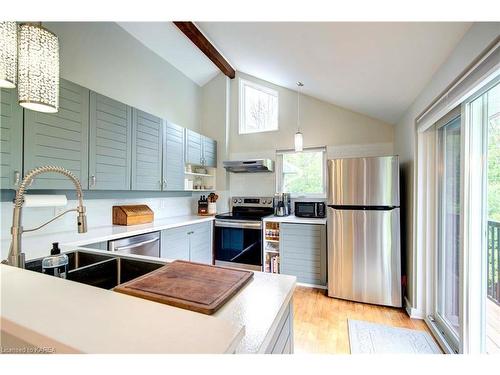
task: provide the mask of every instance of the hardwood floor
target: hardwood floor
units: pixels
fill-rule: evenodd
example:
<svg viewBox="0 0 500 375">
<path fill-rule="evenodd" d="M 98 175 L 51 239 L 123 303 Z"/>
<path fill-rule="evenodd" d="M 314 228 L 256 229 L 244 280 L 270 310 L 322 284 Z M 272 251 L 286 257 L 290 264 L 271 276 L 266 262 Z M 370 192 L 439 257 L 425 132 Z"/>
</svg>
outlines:
<svg viewBox="0 0 500 375">
<path fill-rule="evenodd" d="M 403 309 L 390 308 L 359 303 L 326 297 L 326 290 L 316 289 L 298 286 L 294 294 L 294 339 L 295 353 L 321 353 L 350 354 L 348 332 L 347 319 L 356 319 L 398 327 L 429 331 L 424 321 L 409 318 Z"/>
</svg>

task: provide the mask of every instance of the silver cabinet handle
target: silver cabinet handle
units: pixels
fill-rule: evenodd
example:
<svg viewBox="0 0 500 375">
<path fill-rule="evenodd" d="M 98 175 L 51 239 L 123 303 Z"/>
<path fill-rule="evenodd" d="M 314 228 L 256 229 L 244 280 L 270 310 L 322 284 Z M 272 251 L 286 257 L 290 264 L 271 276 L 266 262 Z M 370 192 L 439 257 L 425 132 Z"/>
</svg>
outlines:
<svg viewBox="0 0 500 375">
<path fill-rule="evenodd" d="M 132 244 L 127 246 L 118 247 L 114 248 L 114 251 L 118 251 L 130 249 L 135 248 L 148 244 L 153 243 L 159 241 L 159 237 L 153 239 L 144 241 L 139 243 Z"/>
<path fill-rule="evenodd" d="M 14 170 L 14 185 L 17 186 L 20 184 L 20 172 L 16 170 L 15 172 Z"/>
<path fill-rule="evenodd" d="M 90 181 L 90 185 L 91 187 L 95 187 L 96 183 L 96 179 L 95 175 L 92 175 Z"/>
</svg>

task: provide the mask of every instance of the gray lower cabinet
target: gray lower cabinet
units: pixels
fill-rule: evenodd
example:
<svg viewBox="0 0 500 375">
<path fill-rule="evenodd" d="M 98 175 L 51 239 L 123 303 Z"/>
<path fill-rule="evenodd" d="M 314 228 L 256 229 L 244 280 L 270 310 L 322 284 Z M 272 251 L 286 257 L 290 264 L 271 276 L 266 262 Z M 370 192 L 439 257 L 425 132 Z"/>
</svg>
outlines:
<svg viewBox="0 0 500 375">
<path fill-rule="evenodd" d="M 185 156 L 185 161 L 187 164 L 202 165 L 202 156 L 203 142 L 202 135 L 196 132 L 189 129 L 186 129 L 185 135 L 186 139 Z"/>
<path fill-rule="evenodd" d="M 160 257 L 165 258 L 171 260 L 185 260 L 189 261 L 189 245 L 188 232 L 189 230 L 187 226 L 177 227 L 178 228 L 166 229 L 161 231 L 161 242 Z"/>
<path fill-rule="evenodd" d="M 296 276 L 298 282 L 322 286 L 326 286 L 326 225 L 310 224 L 300 224 L 280 223 L 280 252 L 281 256 L 280 261 L 280 273 Z"/>
<path fill-rule="evenodd" d="M 163 185 L 162 176 L 162 150 L 163 122 L 161 118 L 152 115 L 134 108 L 132 111 L 132 127 L 132 190 L 149 190 L 158 191 L 162 190 Z"/>
<path fill-rule="evenodd" d="M 59 108 L 58 112 L 53 114 L 24 110 L 24 169 L 25 173 L 34 168 L 46 165 L 54 165 L 62 167 L 72 172 L 80 181 L 84 189 L 88 188 L 88 132 L 89 110 L 89 90 L 71 82 L 61 79 L 60 81 Z M 61 174 L 51 173 L 41 175 L 34 179 L 31 189 L 73 189 L 74 186 L 71 181 Z"/>
<path fill-rule="evenodd" d="M 132 129 L 132 109 L 127 105 L 94 92 L 90 92 L 90 141 L 89 164 L 89 188 L 95 190 L 131 190 Z"/>
<path fill-rule="evenodd" d="M 185 145 L 185 133 L 184 128 L 173 123 L 167 122 L 164 128 L 164 138 L 163 161 L 163 177 L 164 181 L 163 190 L 177 191 L 184 190 L 185 167 L 185 163 L 184 159 L 185 155 L 184 149 Z"/>
<path fill-rule="evenodd" d="M 264 352 L 267 354 L 293 354 L 294 350 L 294 346 L 293 315 L 293 302 L 291 301 L 287 307 L 286 310 L 281 318 L 276 330 L 270 342 Z"/>
<path fill-rule="evenodd" d="M 212 225 L 210 221 L 204 223 L 188 225 L 175 228 L 162 230 L 161 235 L 161 248 L 160 257 L 173 260 L 184 260 L 208 264 L 212 264 Z"/>
<path fill-rule="evenodd" d="M 202 164 L 209 167 L 216 167 L 217 163 L 217 142 L 214 140 L 208 137 L 204 136 L 202 136 L 203 140 L 203 147 Z"/>
<path fill-rule="evenodd" d="M 14 89 L 6 89 L 2 88 L 0 91 L 0 156 L 0 189 L 16 189 L 22 178 L 22 161 L 23 111 L 22 107 L 17 104 L 17 91 Z"/>
<path fill-rule="evenodd" d="M 208 264 L 212 264 L 212 222 L 199 223 L 201 224 L 189 225 L 190 229 L 188 233 L 189 237 L 190 261 L 195 262 Z"/>
</svg>

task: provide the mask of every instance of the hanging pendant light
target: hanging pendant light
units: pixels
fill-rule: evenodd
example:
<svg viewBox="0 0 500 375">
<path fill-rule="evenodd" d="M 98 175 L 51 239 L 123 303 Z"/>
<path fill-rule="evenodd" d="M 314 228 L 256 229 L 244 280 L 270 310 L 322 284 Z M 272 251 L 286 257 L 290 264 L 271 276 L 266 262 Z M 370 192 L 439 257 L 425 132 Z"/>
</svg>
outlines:
<svg viewBox="0 0 500 375">
<path fill-rule="evenodd" d="M 300 88 L 304 86 L 304 84 L 300 81 L 296 83 L 298 87 L 297 90 L 297 131 L 295 134 L 294 139 L 295 151 L 298 152 L 302 152 L 303 150 L 303 135 L 300 131 Z"/>
<path fill-rule="evenodd" d="M 54 113 L 58 111 L 59 103 L 59 44 L 57 36 L 43 27 L 39 24 L 26 23 L 19 26 L 18 64 L 18 84 L 19 104 L 28 109 L 41 112 Z"/>
<path fill-rule="evenodd" d="M 15 88 L 17 80 L 17 26 L 16 22 L 8 21 L 2 21 L 0 24 L 0 88 Z"/>
</svg>

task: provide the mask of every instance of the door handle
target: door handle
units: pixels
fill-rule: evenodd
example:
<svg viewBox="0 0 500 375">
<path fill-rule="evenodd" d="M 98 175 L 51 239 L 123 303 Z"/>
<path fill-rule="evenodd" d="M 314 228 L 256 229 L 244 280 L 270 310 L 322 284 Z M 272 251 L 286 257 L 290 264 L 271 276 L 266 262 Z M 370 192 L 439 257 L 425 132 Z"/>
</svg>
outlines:
<svg viewBox="0 0 500 375">
<path fill-rule="evenodd" d="M 91 187 L 95 187 L 96 183 L 96 179 L 95 175 L 92 175 L 90 181 Z"/>
<path fill-rule="evenodd" d="M 165 188 L 167 187 L 167 180 L 165 179 L 163 179 L 163 182 L 162 187 Z"/>
<path fill-rule="evenodd" d="M 114 251 L 118 251 L 136 248 L 141 246 L 159 241 L 159 238 L 153 238 L 155 239 L 148 240 L 130 245 L 118 247 L 114 248 Z"/>
</svg>

